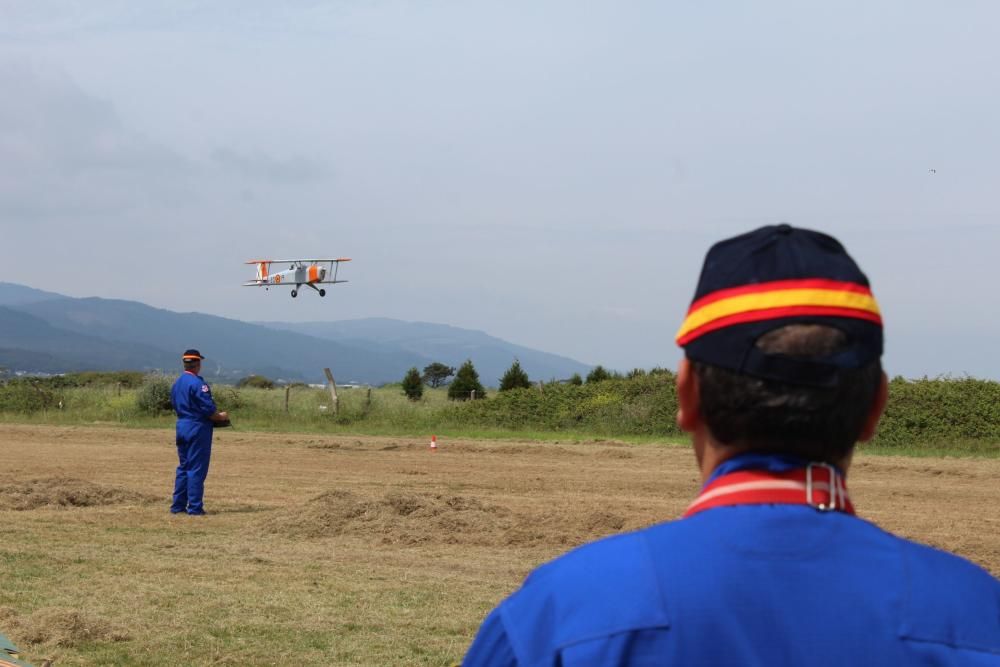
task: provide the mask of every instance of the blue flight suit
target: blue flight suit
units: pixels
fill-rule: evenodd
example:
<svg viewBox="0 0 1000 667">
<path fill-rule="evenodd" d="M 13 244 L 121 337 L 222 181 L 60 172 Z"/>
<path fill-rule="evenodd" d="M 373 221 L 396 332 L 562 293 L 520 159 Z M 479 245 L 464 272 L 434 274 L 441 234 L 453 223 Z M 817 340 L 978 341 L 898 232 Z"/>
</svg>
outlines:
<svg viewBox="0 0 1000 667">
<path fill-rule="evenodd" d="M 175 382 L 171 391 L 171 402 L 177 415 L 176 440 L 179 463 L 176 473 L 173 501 L 170 509 L 172 513 L 186 512 L 192 515 L 204 515 L 203 500 L 204 482 L 208 472 L 212 446 L 213 426 L 210 416 L 217 411 L 209 386 L 201 377 L 186 370 Z"/>
<path fill-rule="evenodd" d="M 1000 582 L 977 566 L 954 555 L 899 538 L 862 519 L 840 512 L 823 512 L 806 505 L 768 504 L 710 508 L 691 517 L 587 544 L 535 570 L 518 590 L 488 615 L 463 661 L 468 666 L 560 667 L 610 665 L 674 666 L 825 667 L 920 665 L 1000 666 Z M 747 469 L 786 470 L 795 460 L 751 454 L 726 461 L 711 477 Z"/>
</svg>

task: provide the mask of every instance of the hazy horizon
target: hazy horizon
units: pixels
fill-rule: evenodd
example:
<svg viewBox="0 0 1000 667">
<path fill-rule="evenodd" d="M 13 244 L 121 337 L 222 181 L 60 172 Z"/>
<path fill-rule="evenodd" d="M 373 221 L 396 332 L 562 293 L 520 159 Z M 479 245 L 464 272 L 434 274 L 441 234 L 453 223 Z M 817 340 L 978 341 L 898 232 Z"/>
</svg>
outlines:
<svg viewBox="0 0 1000 667">
<path fill-rule="evenodd" d="M 1000 47 L 993 35 L 1000 7 L 983 1 L 947 6 L 922 1 L 809 5 L 789 1 L 718 8 L 646 2 L 296 2 L 276 4 L 254 0 L 60 3 L 45 1 L 0 3 L 0 220 L 4 281 L 69 295 L 127 299 L 170 310 L 202 312 L 249 321 L 331 321 L 375 317 L 439 323 L 478 330 L 517 344 L 617 369 L 675 365 L 680 355 L 672 340 L 694 290 L 704 252 L 717 240 L 766 224 L 784 222 L 828 232 L 840 238 L 868 275 L 886 319 L 887 372 L 912 377 L 952 374 L 1000 379 L 1000 360 L 990 345 L 1000 334 L 993 288 L 1000 278 L 993 252 L 1000 244 L 1000 205 L 993 193 L 1000 176 L 1000 94 L 995 83 Z M 240 287 L 254 272 L 242 263 L 256 256 L 352 256 L 326 298 Z"/>
</svg>

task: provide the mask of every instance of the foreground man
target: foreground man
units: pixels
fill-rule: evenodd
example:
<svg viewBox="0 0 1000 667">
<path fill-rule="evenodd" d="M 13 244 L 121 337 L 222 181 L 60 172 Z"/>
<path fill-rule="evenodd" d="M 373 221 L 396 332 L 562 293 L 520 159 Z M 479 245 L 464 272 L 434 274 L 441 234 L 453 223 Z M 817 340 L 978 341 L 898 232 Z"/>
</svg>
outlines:
<svg viewBox="0 0 1000 667">
<path fill-rule="evenodd" d="M 171 512 L 175 514 L 185 512 L 190 515 L 204 515 L 203 500 L 204 483 L 209 467 L 213 434 L 213 421 L 224 425 L 228 420 L 228 414 L 217 410 L 209 386 L 200 375 L 202 355 L 195 349 L 188 349 L 182 356 L 184 371 L 175 382 L 171 391 L 171 402 L 177 415 L 176 440 L 179 463 L 177 467 Z"/>
<path fill-rule="evenodd" d="M 855 443 L 872 438 L 886 401 L 888 385 L 880 364 L 883 342 L 881 317 L 865 276 L 835 238 L 780 224 L 717 243 L 707 254 L 695 297 L 676 340 L 686 350 L 677 377 L 679 425 L 691 435 L 704 486 L 681 520 L 588 544 L 532 572 L 522 587 L 487 616 L 465 659 L 465 665 L 686 665 L 832 666 L 863 665 L 1000 665 L 1000 583 L 980 568 L 953 555 L 896 537 L 855 516 L 845 482 Z"/>
</svg>

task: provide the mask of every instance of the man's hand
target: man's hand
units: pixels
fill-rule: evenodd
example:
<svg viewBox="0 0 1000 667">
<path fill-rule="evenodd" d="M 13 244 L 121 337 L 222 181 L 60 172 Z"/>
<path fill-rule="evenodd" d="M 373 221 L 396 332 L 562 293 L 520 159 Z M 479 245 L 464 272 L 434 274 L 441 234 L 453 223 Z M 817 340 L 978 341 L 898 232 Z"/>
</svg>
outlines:
<svg viewBox="0 0 1000 667">
<path fill-rule="evenodd" d="M 217 412 L 210 417 L 213 423 L 213 428 L 222 428 L 231 426 L 231 423 L 229 419 L 228 412 L 223 411 Z"/>
</svg>

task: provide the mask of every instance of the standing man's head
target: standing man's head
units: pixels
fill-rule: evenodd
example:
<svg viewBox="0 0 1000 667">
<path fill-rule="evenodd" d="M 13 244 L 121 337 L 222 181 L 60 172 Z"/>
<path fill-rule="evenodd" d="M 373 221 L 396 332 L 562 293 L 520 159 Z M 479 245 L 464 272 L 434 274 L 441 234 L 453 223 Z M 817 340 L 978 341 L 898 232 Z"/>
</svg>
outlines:
<svg viewBox="0 0 1000 667">
<path fill-rule="evenodd" d="M 765 227 L 715 244 L 707 254 L 692 304 L 678 333 L 677 342 L 686 352 L 678 373 L 679 426 L 692 433 L 703 475 L 727 457 L 750 450 L 789 454 L 812 460 L 847 465 L 856 442 L 872 437 L 886 400 L 886 382 L 880 360 L 883 349 L 882 319 L 867 278 L 838 241 L 818 232 L 781 225 Z"/>
<path fill-rule="evenodd" d="M 185 371 L 189 371 L 198 375 L 201 367 L 201 360 L 204 358 L 197 349 L 187 349 L 182 356 L 182 360 Z"/>
</svg>

